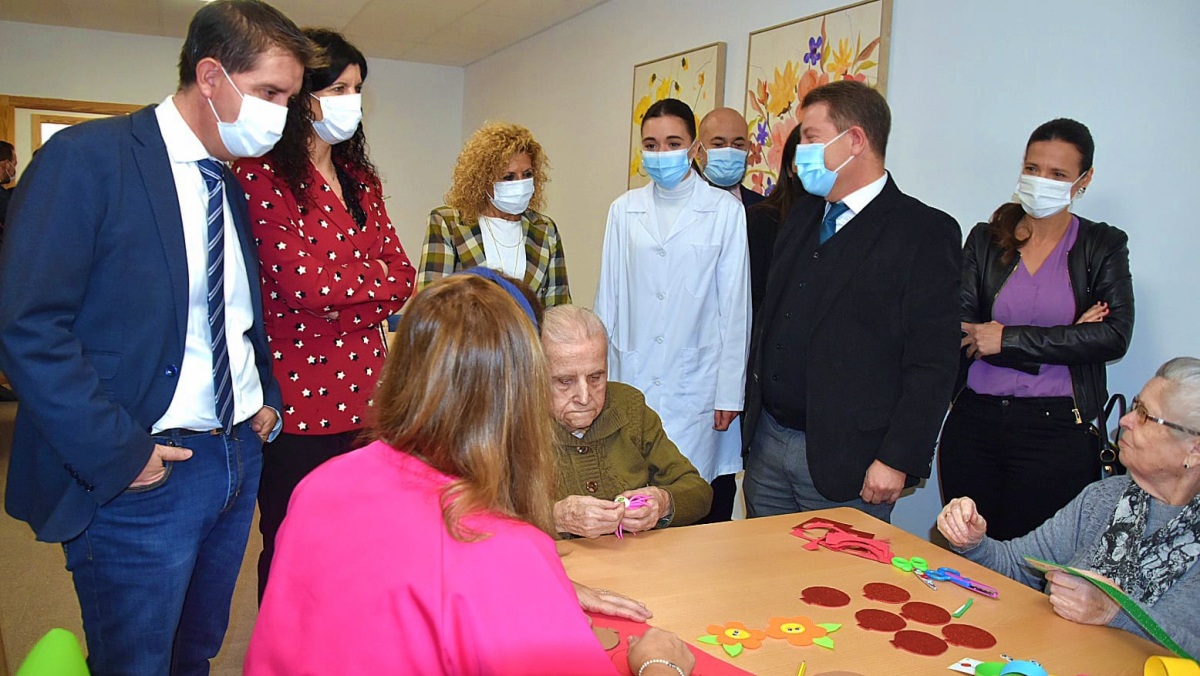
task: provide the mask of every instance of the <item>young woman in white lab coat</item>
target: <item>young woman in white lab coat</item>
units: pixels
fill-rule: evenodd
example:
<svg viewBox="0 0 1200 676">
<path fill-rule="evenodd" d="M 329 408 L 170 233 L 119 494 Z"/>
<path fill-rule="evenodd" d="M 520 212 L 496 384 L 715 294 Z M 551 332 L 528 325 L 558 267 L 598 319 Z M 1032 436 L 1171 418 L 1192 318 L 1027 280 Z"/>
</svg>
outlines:
<svg viewBox="0 0 1200 676">
<path fill-rule="evenodd" d="M 742 468 L 739 414 L 744 403 L 744 383 L 750 333 L 750 289 L 745 214 L 742 204 L 727 191 L 710 186 L 690 168 L 697 149 L 695 116 L 688 105 L 673 98 L 653 103 L 642 120 L 642 158 L 652 184 L 625 193 L 611 205 L 608 217 L 599 287 L 594 309 L 604 322 L 609 334 L 609 379 L 633 385 L 645 394 L 647 403 L 660 415 L 666 432 L 707 481 L 714 484 L 714 505 L 731 505 L 736 488 L 732 476 Z M 713 513 L 711 520 L 728 520 L 729 515 Z"/>
</svg>

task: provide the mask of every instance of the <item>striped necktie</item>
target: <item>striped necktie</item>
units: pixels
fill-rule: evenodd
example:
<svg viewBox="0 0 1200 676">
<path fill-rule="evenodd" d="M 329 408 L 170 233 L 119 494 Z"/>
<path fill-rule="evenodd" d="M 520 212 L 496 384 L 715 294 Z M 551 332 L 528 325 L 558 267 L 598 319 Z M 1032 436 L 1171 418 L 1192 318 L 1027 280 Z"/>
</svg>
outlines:
<svg viewBox="0 0 1200 676">
<path fill-rule="evenodd" d="M 820 233 L 820 243 L 823 244 L 836 233 L 836 220 L 850 208 L 840 201 L 830 205 L 830 206 L 822 222 L 822 227 Z"/>
<path fill-rule="evenodd" d="M 208 228 L 207 247 L 208 313 L 212 352 L 213 373 L 216 411 L 222 427 L 227 434 L 231 431 L 234 412 L 232 383 L 226 333 L 224 294 L 224 194 L 223 167 L 215 160 L 208 158 L 199 161 L 198 165 L 207 189 L 207 222 Z"/>
</svg>

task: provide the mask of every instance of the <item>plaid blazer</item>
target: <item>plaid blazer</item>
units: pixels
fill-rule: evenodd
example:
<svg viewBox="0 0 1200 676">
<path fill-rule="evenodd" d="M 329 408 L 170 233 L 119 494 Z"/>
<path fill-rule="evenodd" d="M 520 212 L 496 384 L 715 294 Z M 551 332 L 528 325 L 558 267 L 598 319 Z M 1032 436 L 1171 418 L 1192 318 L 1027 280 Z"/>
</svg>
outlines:
<svg viewBox="0 0 1200 676">
<path fill-rule="evenodd" d="M 487 263 L 479 221 L 465 222 L 457 210 L 443 205 L 430 213 L 427 234 L 422 251 L 418 279 L 419 289 L 444 276 Z M 521 217 L 526 237 L 526 269 L 523 281 L 531 287 L 546 307 L 571 303 L 564 255 L 557 227 L 549 217 L 528 209 Z"/>
</svg>

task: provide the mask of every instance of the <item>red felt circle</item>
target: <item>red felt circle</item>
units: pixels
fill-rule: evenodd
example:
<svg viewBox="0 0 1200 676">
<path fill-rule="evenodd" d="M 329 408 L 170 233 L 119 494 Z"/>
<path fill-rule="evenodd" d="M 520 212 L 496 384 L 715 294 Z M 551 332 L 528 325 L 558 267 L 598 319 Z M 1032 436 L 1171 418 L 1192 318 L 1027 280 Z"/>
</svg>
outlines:
<svg viewBox="0 0 1200 676">
<path fill-rule="evenodd" d="M 945 653 L 948 649 L 947 643 L 941 639 L 925 632 L 913 630 L 902 630 L 897 632 L 891 642 L 895 647 L 918 655 L 929 656 L 937 656 Z"/>
<path fill-rule="evenodd" d="M 855 617 L 859 626 L 868 630 L 890 633 L 903 629 L 907 626 L 907 622 L 900 616 L 888 611 L 875 609 L 864 609 L 856 612 Z"/>
<path fill-rule="evenodd" d="M 948 623 L 951 619 L 951 614 L 941 607 L 931 604 L 923 602 L 911 602 L 904 604 L 901 610 L 901 615 L 906 618 L 923 624 L 932 625 L 940 625 Z"/>
<path fill-rule="evenodd" d="M 842 591 L 834 588 L 822 586 L 813 586 L 803 590 L 801 594 L 801 600 L 808 604 L 823 607 L 842 607 L 850 604 L 851 599 L 849 595 Z"/>
<path fill-rule="evenodd" d="M 982 650 L 994 647 L 997 643 L 997 639 L 990 633 L 978 627 L 962 624 L 950 624 L 942 627 L 942 633 L 950 644 L 965 648 Z"/>
<path fill-rule="evenodd" d="M 907 602 L 911 597 L 908 591 L 900 587 L 894 585 L 883 583 L 869 583 L 863 587 L 863 593 L 866 599 L 885 603 L 898 604 Z"/>
</svg>

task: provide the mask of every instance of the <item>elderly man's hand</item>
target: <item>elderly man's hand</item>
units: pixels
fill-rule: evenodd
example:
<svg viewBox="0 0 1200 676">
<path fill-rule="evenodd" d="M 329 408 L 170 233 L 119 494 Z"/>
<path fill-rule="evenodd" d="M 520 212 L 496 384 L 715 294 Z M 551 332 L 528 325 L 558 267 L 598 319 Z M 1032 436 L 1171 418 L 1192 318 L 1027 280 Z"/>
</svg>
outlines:
<svg viewBox="0 0 1200 676">
<path fill-rule="evenodd" d="M 1092 583 L 1063 571 L 1051 570 L 1046 573 L 1050 603 L 1055 613 L 1064 618 L 1082 624 L 1107 625 L 1114 619 L 1120 610 L 1119 605 Z M 1112 580 L 1100 575 L 1088 572 L 1090 576 L 1116 587 L 1119 586 Z"/>
<path fill-rule="evenodd" d="M 619 495 L 632 499 L 635 495 L 641 495 L 648 499 L 648 503 L 642 507 L 627 511 L 620 522 L 625 531 L 636 532 L 646 531 L 654 528 L 659 521 L 671 511 L 671 498 L 669 493 L 663 489 L 651 486 L 625 491 Z"/>
<path fill-rule="evenodd" d="M 625 513 L 625 507 L 618 503 L 588 496 L 570 495 L 554 504 L 554 514 L 556 532 L 569 533 L 588 538 L 594 538 L 615 532 Z"/>
</svg>

